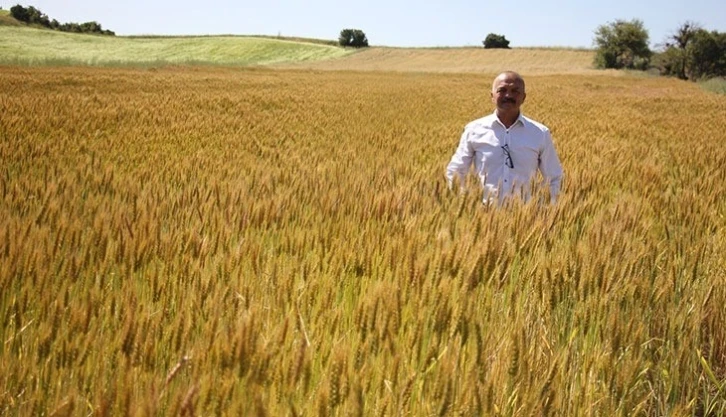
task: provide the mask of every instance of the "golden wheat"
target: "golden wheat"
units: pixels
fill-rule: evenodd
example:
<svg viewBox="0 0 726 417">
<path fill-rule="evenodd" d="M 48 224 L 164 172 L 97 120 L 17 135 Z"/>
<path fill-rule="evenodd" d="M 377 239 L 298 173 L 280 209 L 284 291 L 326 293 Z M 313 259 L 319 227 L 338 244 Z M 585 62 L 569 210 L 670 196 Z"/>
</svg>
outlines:
<svg viewBox="0 0 726 417">
<path fill-rule="evenodd" d="M 567 175 L 557 207 L 516 204 L 503 211 L 483 207 L 476 192 L 460 195 L 447 191 L 442 173 L 466 122 L 491 110 L 486 87 L 494 74 L 455 75 L 249 70 L 213 68 L 117 69 L 0 67 L 0 71 L 0 341 L 0 414 L 5 415 L 559 415 L 723 415 L 726 411 L 726 202 L 725 99 L 676 80 L 576 75 L 528 77 L 527 113 L 551 126 Z"/>
</svg>

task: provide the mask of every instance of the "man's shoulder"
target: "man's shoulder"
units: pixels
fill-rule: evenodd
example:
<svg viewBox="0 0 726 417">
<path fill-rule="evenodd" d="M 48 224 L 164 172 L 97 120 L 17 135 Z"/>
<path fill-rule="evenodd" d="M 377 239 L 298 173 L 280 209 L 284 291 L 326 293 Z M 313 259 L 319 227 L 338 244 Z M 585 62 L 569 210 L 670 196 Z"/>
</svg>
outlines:
<svg viewBox="0 0 726 417">
<path fill-rule="evenodd" d="M 540 131 L 545 132 L 549 131 L 548 127 L 542 123 L 532 119 L 523 115 L 519 116 L 523 121 L 526 127 L 528 125 L 532 128 L 536 129 Z"/>
</svg>

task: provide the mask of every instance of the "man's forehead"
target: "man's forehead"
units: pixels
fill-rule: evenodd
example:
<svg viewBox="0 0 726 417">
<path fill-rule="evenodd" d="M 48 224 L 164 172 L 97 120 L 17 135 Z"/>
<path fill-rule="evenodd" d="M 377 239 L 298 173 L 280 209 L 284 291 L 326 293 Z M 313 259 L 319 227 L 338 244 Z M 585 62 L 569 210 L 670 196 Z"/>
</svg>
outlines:
<svg viewBox="0 0 726 417">
<path fill-rule="evenodd" d="M 504 73 L 506 74 L 502 74 L 495 79 L 493 84 L 493 88 L 497 89 L 501 87 L 513 87 L 511 86 L 524 87 L 524 82 L 522 78 L 514 74 L 510 74 Z"/>
<path fill-rule="evenodd" d="M 504 77 L 498 77 L 495 81 L 495 85 L 512 84 L 516 84 L 520 85 L 523 84 L 523 80 L 520 78 L 512 75 L 508 75 Z"/>
</svg>

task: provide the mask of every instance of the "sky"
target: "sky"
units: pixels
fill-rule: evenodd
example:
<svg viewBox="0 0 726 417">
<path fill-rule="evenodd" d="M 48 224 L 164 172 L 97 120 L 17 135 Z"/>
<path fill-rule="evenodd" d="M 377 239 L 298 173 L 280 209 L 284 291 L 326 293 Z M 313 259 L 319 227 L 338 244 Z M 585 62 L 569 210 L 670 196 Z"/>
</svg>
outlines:
<svg viewBox="0 0 726 417">
<path fill-rule="evenodd" d="M 258 35 L 289 36 L 337 40 L 340 31 L 345 28 L 360 29 L 366 34 L 371 46 L 413 47 L 480 46 L 488 33 L 504 35 L 512 47 L 593 47 L 593 32 L 598 26 L 619 20 L 641 19 L 649 33 L 651 46 L 657 48 L 685 21 L 697 22 L 705 29 L 726 32 L 726 0 L 617 0 L 603 1 L 553 0 L 549 1 L 521 0 L 517 2 L 461 0 L 434 1 L 390 0 L 348 1 L 332 0 L 128 0 L 124 1 L 88 0 L 0 0 L 0 7 L 6 10 L 15 5 L 32 6 L 61 23 L 95 21 L 118 35 Z"/>
</svg>

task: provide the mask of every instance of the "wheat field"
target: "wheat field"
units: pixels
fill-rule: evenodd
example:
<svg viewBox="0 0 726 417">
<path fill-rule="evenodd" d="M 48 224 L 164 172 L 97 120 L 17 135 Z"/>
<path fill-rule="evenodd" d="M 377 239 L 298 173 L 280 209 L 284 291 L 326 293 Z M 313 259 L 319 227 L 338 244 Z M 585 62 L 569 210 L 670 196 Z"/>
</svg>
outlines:
<svg viewBox="0 0 726 417">
<path fill-rule="evenodd" d="M 550 126 L 566 173 L 558 205 L 516 204 L 500 209 L 482 207 L 475 185 L 467 195 L 447 191 L 443 173 L 465 123 L 491 111 L 487 90 L 495 74 L 443 74 L 211 68 L 0 68 L 0 416 L 230 415 L 235 416 L 713 416 L 726 415 L 726 151 L 724 147 L 726 98 L 677 80 L 583 75 L 528 76 L 526 114 Z"/>
<path fill-rule="evenodd" d="M 302 61 L 288 60 L 272 66 L 283 68 L 344 71 L 367 71 L 439 73 L 455 73 L 494 74 L 514 68 L 523 75 L 571 74 L 586 75 L 604 75 L 618 76 L 623 73 L 612 70 L 598 70 L 593 67 L 594 54 L 592 50 L 557 48 L 536 48 L 486 49 L 479 47 L 445 48 L 403 48 L 373 47 L 363 49 L 355 53 L 323 60 L 314 60 Z"/>
</svg>

